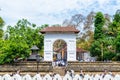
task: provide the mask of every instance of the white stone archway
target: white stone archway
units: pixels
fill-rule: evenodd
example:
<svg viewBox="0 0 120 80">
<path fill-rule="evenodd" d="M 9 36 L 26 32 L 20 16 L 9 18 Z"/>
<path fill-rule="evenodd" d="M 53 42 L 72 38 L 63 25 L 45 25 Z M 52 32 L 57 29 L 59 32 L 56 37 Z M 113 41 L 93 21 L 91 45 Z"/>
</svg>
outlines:
<svg viewBox="0 0 120 80">
<path fill-rule="evenodd" d="M 67 61 L 76 61 L 76 33 L 80 32 L 75 28 L 73 27 L 48 27 L 44 29 L 40 32 L 44 34 L 44 61 L 53 61 L 53 45 L 56 40 L 60 39 L 65 41 L 67 45 Z"/>
</svg>

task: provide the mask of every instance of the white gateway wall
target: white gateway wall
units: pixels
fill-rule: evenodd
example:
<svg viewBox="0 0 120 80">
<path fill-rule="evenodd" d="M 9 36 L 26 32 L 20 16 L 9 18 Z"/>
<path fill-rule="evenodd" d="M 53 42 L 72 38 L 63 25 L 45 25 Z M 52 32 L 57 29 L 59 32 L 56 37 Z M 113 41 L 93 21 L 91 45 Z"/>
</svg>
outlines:
<svg viewBox="0 0 120 80">
<path fill-rule="evenodd" d="M 72 33 L 46 33 L 44 36 L 44 61 L 53 61 L 53 45 L 55 41 L 60 39 L 65 41 L 67 45 L 67 61 L 76 61 L 76 34 Z"/>
</svg>

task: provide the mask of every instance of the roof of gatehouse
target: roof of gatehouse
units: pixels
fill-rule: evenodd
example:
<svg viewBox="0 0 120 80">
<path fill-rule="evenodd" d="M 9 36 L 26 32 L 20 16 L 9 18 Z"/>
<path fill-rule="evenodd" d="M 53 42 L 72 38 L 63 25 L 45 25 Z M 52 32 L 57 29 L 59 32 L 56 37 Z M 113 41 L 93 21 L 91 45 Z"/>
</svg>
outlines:
<svg viewBox="0 0 120 80">
<path fill-rule="evenodd" d="M 79 33 L 80 31 L 74 27 L 69 26 L 65 27 L 57 26 L 59 27 L 47 27 L 40 31 L 41 33 L 45 34 L 47 32 L 70 32 Z"/>
</svg>

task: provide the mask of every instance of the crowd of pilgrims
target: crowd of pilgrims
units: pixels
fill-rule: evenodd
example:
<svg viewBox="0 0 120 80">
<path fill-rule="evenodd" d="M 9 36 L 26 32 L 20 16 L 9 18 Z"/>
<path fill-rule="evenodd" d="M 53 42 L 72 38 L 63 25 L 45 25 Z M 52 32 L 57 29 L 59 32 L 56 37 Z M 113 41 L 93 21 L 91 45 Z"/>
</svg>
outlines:
<svg viewBox="0 0 120 80">
<path fill-rule="evenodd" d="M 102 73 L 98 75 L 102 76 L 104 79 L 105 75 L 109 75 L 113 76 L 115 75 L 111 73 L 113 72 L 111 72 L 106 69 L 105 69 L 103 73 Z M 66 74 L 68 74 L 72 77 L 76 76 L 75 75 L 74 70 L 69 70 L 69 72 L 68 70 Z M 80 77 L 84 78 L 85 74 L 86 76 L 85 71 L 84 73 L 82 69 L 81 68 L 79 75 Z M 94 75 L 92 74 L 89 75 L 95 76 L 95 73 Z"/>
</svg>

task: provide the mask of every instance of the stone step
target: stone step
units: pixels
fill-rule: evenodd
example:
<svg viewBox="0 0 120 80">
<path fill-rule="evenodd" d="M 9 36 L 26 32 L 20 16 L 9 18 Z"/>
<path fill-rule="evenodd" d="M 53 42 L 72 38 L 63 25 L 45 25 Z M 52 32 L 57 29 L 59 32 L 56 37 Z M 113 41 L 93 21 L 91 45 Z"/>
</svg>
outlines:
<svg viewBox="0 0 120 80">
<path fill-rule="evenodd" d="M 65 75 L 65 67 L 54 67 L 53 69 L 53 73 L 56 73 L 61 75 L 61 76 Z"/>
</svg>

